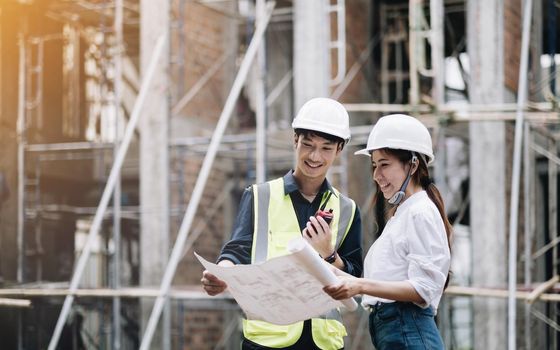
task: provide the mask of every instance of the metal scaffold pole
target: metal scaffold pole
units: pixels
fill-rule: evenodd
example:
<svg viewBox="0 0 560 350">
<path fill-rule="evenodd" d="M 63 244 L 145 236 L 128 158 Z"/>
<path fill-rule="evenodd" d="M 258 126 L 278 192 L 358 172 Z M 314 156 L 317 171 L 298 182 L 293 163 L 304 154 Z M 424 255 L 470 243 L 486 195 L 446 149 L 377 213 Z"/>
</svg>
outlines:
<svg viewBox="0 0 560 350">
<path fill-rule="evenodd" d="M 114 30 L 117 49 L 114 58 L 114 99 L 113 103 L 115 110 L 115 136 L 113 153 L 116 158 L 120 147 L 121 102 L 122 96 L 122 64 L 124 44 L 123 41 L 123 0 L 116 0 L 115 5 Z M 113 197 L 113 229 L 114 249 L 112 257 L 112 287 L 116 290 L 120 289 L 121 269 L 120 263 L 121 255 L 121 194 L 122 188 L 120 175 L 116 182 Z M 117 350 L 121 349 L 121 299 L 114 296 L 112 308 L 113 319 L 112 325 L 113 349 Z"/>
<path fill-rule="evenodd" d="M 140 350 L 148 350 L 162 311 L 173 278 L 180 259 L 183 253 L 183 249 L 201 198 L 205 186 L 223 135 L 228 123 L 240 92 L 264 34 L 266 28 L 270 19 L 275 3 L 270 1 L 266 8 L 266 15 L 259 22 L 236 77 L 217 124 L 194 187 L 189 204 L 182 222 L 167 266 L 160 287 L 160 291 L 153 308 L 144 334 L 140 346 Z"/>
<path fill-rule="evenodd" d="M 18 283 L 23 283 L 24 243 L 24 184 L 25 174 L 24 170 L 25 152 L 25 102 L 26 96 L 25 91 L 26 87 L 25 82 L 25 60 L 26 54 L 25 39 L 20 32 L 19 42 L 19 57 L 18 80 L 18 108 L 17 129 L 18 149 L 17 153 L 18 165 L 18 200 L 17 205 L 18 209 L 17 220 L 18 223 L 17 228 L 18 265 L 17 272 L 17 279 Z"/>
<path fill-rule="evenodd" d="M 531 153 L 531 135 L 529 123 L 525 122 L 524 125 L 524 134 L 523 138 L 525 141 L 523 145 L 523 159 L 524 183 L 523 187 L 524 193 L 524 256 L 524 287 L 526 288 L 530 287 L 532 276 L 532 259 L 531 255 L 532 245 L 531 243 L 534 238 L 532 228 L 532 209 L 534 206 L 534 198 L 531 184 L 533 179 L 533 165 L 530 159 L 535 156 Z M 530 332 L 531 322 L 530 318 L 531 304 L 525 303 L 525 339 L 525 347 L 527 350 L 531 350 L 531 336 Z"/>
<path fill-rule="evenodd" d="M 258 49 L 256 67 L 257 72 L 256 87 L 256 182 L 259 183 L 266 181 L 266 161 L 267 157 L 266 144 L 266 138 L 267 120 L 266 116 L 267 112 L 266 99 L 266 80 L 265 76 L 266 72 L 266 47 L 265 42 L 262 42 Z M 256 25 L 258 28 L 266 15 L 265 0 L 256 0 Z"/>
<path fill-rule="evenodd" d="M 509 231 L 508 292 L 508 350 L 516 350 L 516 301 L 515 297 L 517 278 L 517 254 L 519 195 L 523 130 L 524 112 L 523 112 L 527 97 L 527 76 L 530 32 L 532 13 L 532 0 L 525 0 L 523 12 L 524 16 L 523 21 L 523 27 L 521 47 L 521 58 L 519 69 L 519 84 L 517 94 L 517 103 L 514 144 L 512 178 L 509 223 Z"/>
<path fill-rule="evenodd" d="M 134 131 L 138 123 L 147 94 L 158 62 L 163 50 L 166 35 L 161 35 L 157 41 L 152 58 L 148 67 L 146 75 L 141 87 L 123 137 L 122 142 L 112 167 L 98 207 L 95 214 L 88 236 L 86 243 L 76 265 L 69 289 L 71 293 L 75 293 L 86 266 L 87 261 L 102 223 L 103 217 L 119 177 L 126 153 L 134 135 Z M 47 350 L 55 350 L 57 346 L 62 330 L 70 312 L 75 294 L 71 294 L 66 297 Z"/>
<path fill-rule="evenodd" d="M 417 0 L 409 0 L 409 29 L 410 33 L 409 46 L 410 57 L 409 64 L 410 78 L 409 103 L 414 108 L 420 103 L 419 91 L 418 64 L 417 60 L 419 55 L 418 33 L 420 30 L 420 20 L 419 18 L 422 4 Z"/>
<path fill-rule="evenodd" d="M 26 46 L 24 34 L 20 32 L 18 40 L 19 50 L 18 81 L 18 113 L 16 131 L 17 129 L 17 171 L 18 175 L 17 190 L 17 248 L 18 252 L 17 259 L 17 273 L 16 277 L 18 283 L 23 283 L 24 279 L 24 226 L 25 222 L 24 218 L 25 202 L 25 169 L 24 165 L 25 159 L 25 137 L 26 111 L 25 107 L 26 101 L 25 89 L 26 90 L 25 68 Z M 22 314 L 18 312 L 18 350 L 23 349 L 23 327 Z"/>
</svg>

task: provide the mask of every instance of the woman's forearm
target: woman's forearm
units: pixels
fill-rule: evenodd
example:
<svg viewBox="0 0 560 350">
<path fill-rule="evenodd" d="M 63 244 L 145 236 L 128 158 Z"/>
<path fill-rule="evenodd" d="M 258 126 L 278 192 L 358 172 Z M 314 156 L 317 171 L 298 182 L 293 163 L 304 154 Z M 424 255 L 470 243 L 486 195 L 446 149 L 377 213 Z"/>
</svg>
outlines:
<svg viewBox="0 0 560 350">
<path fill-rule="evenodd" d="M 424 301 L 411 284 L 406 281 L 380 281 L 362 278 L 360 280 L 360 294 L 370 295 L 371 296 L 398 301 L 419 303 L 420 304 L 424 303 Z"/>
</svg>

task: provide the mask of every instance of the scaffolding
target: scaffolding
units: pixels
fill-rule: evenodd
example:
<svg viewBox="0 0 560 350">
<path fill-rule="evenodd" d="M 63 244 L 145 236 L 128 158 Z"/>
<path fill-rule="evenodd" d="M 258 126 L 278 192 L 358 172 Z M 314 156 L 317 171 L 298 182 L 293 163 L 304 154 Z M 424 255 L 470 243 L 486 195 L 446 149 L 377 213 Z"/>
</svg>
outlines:
<svg viewBox="0 0 560 350">
<path fill-rule="evenodd" d="M 30 102 L 30 86 L 41 87 L 42 43 L 59 37 L 26 39 L 20 36 L 18 131 L 18 255 L 17 282 L 25 286 L 25 257 L 36 256 L 36 281 L 42 281 L 41 214 L 47 212 L 67 212 L 93 217 L 87 240 L 78 259 L 70 283 L 51 287 L 0 289 L 0 296 L 29 298 L 64 297 L 65 301 L 48 348 L 55 350 L 76 298 L 112 300 L 111 331 L 114 349 L 121 348 L 121 311 L 121 299 L 155 298 L 155 305 L 138 348 L 148 349 L 166 302 L 170 300 L 178 305 L 181 328 L 185 303 L 209 305 L 208 298 L 199 290 L 186 290 L 170 287 L 178 264 L 204 229 L 203 225 L 192 225 L 217 152 L 242 159 L 255 154 L 255 180 L 265 180 L 267 162 L 281 162 L 281 168 L 290 163 L 290 149 L 279 145 L 290 129 L 271 132 L 265 128 L 267 109 L 293 79 L 291 70 L 266 97 L 265 92 L 263 50 L 258 51 L 271 16 L 280 11 L 264 1 L 257 1 L 256 28 L 212 137 L 191 137 L 173 140 L 170 146 L 177 151 L 179 160 L 189 154 L 205 156 L 159 289 L 151 288 L 126 288 L 120 285 L 120 221 L 126 217 L 138 220 L 141 210 L 137 207 L 121 207 L 119 200 L 109 206 L 111 198 L 120 198 L 120 177 L 127 150 L 132 141 L 143 103 L 150 88 L 151 73 L 159 58 L 163 56 L 163 37 L 158 41 L 148 73 L 144 76 L 126 126 L 117 124 L 113 142 L 46 144 L 27 144 L 25 132 L 29 111 L 36 109 L 35 120 L 41 122 L 41 91 L 37 90 Z M 338 99 L 364 66 L 375 46 L 382 46 L 381 103 L 344 104 L 350 114 L 407 112 L 421 119 L 433 133 L 438 155 L 445 162 L 445 136 L 459 135 L 464 139 L 464 125 L 474 121 L 515 121 L 515 143 L 509 231 L 509 284 L 507 289 L 478 288 L 454 285 L 445 292 L 449 298 L 472 297 L 508 298 L 508 344 L 510 349 L 516 348 L 515 328 L 517 301 L 524 301 L 525 347 L 530 350 L 536 340 L 531 337 L 531 317 L 543 322 L 556 332 L 550 338 L 557 342 L 559 329 L 557 311 L 542 304 L 560 302 L 557 263 L 557 218 L 558 134 L 551 131 L 550 125 L 558 125 L 558 110 L 556 102 L 528 102 L 526 96 L 528 46 L 531 11 L 524 11 L 522 63 L 516 104 L 472 105 L 457 106 L 445 104 L 443 74 L 443 1 L 432 0 L 429 6 L 432 23 L 427 24 L 422 2 L 410 1 L 407 12 L 400 6 L 383 5 L 383 13 L 391 13 L 392 29 L 371 39 L 354 64 L 344 75 L 346 58 L 340 55 L 345 44 L 335 44 L 339 61 L 336 86 L 331 96 Z M 107 181 L 97 208 L 80 208 L 62 205 L 42 205 L 40 199 L 41 163 L 60 160 L 96 159 L 101 163 L 105 153 L 112 151 L 112 164 L 108 177 L 104 176 L 106 169 L 101 169 L 98 176 Z M 115 105 L 117 123 L 124 119 L 117 117 L 122 105 L 122 74 L 123 22 L 137 26 L 138 5 L 117 0 L 114 6 L 94 5 L 86 1 L 77 1 L 76 7 L 50 14 L 68 21 L 74 11 L 88 14 L 86 18 L 113 13 L 115 42 L 113 98 L 109 102 Z M 84 289 L 79 286 L 87 261 L 104 221 L 113 218 L 113 240 L 112 269 L 111 288 Z M 229 119 L 255 56 L 260 72 L 255 133 L 224 135 Z M 228 51 L 171 107 L 171 114 L 179 114 L 234 53 Z M 235 333 L 240 311 L 226 294 L 214 308 L 232 311 L 226 329 L 216 347 L 226 346 L 227 339 Z M 523 285 L 517 283 L 517 254 L 518 208 L 520 195 L 523 199 Z M 356 146 L 365 142 L 371 126 L 367 125 L 352 125 L 352 137 Z M 343 155 L 336 170 L 342 188 L 346 193 L 348 159 Z M 446 189 L 449 181 L 444 163 L 437 163 L 435 170 L 438 185 Z M 351 340 L 349 349 L 359 348 L 367 320 L 365 312 L 360 317 L 356 340 Z M 232 188 L 227 186 L 224 195 L 212 203 L 204 221 L 210 222 Z M 26 243 L 29 220 L 34 220 L 36 246 L 28 253 Z M 28 308 L 31 300 L 0 299 L 0 306 Z M 431 78 L 432 94 L 429 98 L 421 95 L 420 78 Z M 25 165 L 30 154 L 37 154 L 33 178 L 29 178 Z M 538 227 L 538 210 L 545 208 L 548 221 L 544 227 Z M 546 174 L 547 192 L 538 192 L 538 177 Z M 453 316 L 446 304 L 442 318 L 453 328 Z M 432 68 L 426 67 L 426 39 L 430 42 Z M 402 60 L 408 39 L 409 71 L 405 71 Z M 37 45 L 37 64 L 32 63 L 28 49 Z M 390 46 L 395 50 L 394 73 L 390 68 Z M 460 216 L 464 215 L 468 202 L 468 195 L 462 198 Z M 408 105 L 403 93 L 407 80 L 411 88 Z M 334 8 L 343 19 L 344 4 L 339 2 Z M 373 198 L 369 194 L 361 208 L 370 208 Z M 449 349 L 456 346 L 452 337 L 445 337 Z M 173 209 L 170 215 L 180 216 L 184 207 Z M 391 83 L 395 85 L 395 99 L 390 98 Z M 545 172 L 536 168 L 546 160 Z M 554 268 L 549 272 L 543 267 L 547 263 Z M 545 240 L 541 235 L 545 228 L 549 233 Z M 185 341 L 178 335 L 177 345 Z M 531 10 L 531 0 L 524 4 Z M 99 342 L 91 341 L 91 345 L 99 346 Z M 117 131 L 124 128 L 121 138 Z"/>
</svg>

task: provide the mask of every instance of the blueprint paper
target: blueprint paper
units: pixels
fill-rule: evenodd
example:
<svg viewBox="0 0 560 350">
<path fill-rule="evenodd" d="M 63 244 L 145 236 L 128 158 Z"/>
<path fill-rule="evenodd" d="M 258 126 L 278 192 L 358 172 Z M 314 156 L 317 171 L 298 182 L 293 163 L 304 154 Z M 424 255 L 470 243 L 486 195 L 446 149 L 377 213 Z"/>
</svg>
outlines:
<svg viewBox="0 0 560 350">
<path fill-rule="evenodd" d="M 298 238 L 289 243 L 288 249 L 291 253 L 287 255 L 274 258 L 262 263 L 250 265 L 237 265 L 229 267 L 219 266 L 209 262 L 195 253 L 196 257 L 208 271 L 227 283 L 229 291 L 245 313 L 248 319 L 261 320 L 280 325 L 285 325 L 316 317 L 320 317 L 335 308 L 345 306 L 351 310 L 355 310 L 358 306 L 354 299 L 347 299 L 342 302 L 333 299 L 322 290 L 324 286 L 338 283 L 338 279 L 328 266 L 305 240 Z"/>
</svg>

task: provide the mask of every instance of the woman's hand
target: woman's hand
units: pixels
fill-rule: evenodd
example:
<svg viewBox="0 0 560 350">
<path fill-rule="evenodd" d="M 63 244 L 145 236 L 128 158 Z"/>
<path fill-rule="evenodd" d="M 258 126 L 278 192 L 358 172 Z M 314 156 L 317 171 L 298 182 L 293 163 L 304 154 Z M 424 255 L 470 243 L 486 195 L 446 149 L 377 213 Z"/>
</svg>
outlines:
<svg viewBox="0 0 560 350">
<path fill-rule="evenodd" d="M 356 295 L 361 294 L 361 278 L 358 278 L 348 275 L 344 276 L 338 276 L 339 282 L 341 283 L 324 287 L 323 290 L 333 298 L 333 299 L 340 300 L 348 299 Z"/>
</svg>

